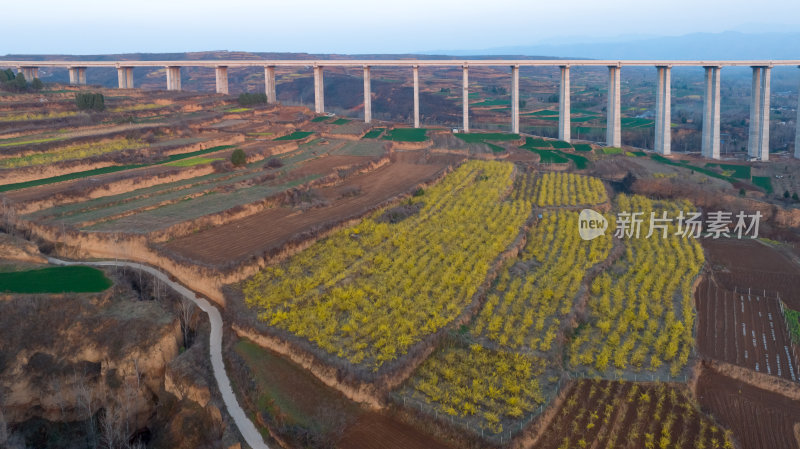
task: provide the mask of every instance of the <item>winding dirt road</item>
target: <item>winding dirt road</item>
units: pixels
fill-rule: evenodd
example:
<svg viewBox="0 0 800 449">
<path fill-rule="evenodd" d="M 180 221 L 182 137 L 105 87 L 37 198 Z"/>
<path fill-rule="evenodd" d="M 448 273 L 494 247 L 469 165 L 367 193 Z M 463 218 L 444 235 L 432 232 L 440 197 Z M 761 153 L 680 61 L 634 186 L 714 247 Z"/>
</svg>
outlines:
<svg viewBox="0 0 800 449">
<path fill-rule="evenodd" d="M 253 449 L 269 449 L 259 432 L 239 404 L 232 389 L 230 381 L 225 371 L 222 354 L 222 332 L 223 324 L 221 316 L 218 310 L 206 300 L 198 297 L 195 293 L 182 285 L 169 279 L 167 275 L 152 267 L 134 262 L 120 261 L 76 262 L 66 261 L 48 257 L 50 263 L 61 265 L 119 266 L 128 267 L 141 270 L 150 274 L 171 287 L 175 291 L 193 302 L 208 315 L 211 327 L 209 348 L 213 373 L 216 380 L 226 408 L 247 444 Z"/>
</svg>

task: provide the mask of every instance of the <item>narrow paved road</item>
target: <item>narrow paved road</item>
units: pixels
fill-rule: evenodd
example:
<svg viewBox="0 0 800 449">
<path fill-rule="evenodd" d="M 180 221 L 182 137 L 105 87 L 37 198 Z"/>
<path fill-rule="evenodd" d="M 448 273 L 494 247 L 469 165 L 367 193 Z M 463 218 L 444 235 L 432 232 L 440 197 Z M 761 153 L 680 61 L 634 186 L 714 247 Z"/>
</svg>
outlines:
<svg viewBox="0 0 800 449">
<path fill-rule="evenodd" d="M 167 275 L 155 268 L 134 262 L 120 261 L 78 262 L 65 261 L 48 257 L 49 261 L 54 264 L 61 265 L 121 266 L 128 267 L 141 270 L 150 274 L 168 285 L 175 291 L 194 302 L 200 309 L 207 313 L 211 327 L 209 348 L 213 373 L 216 380 L 225 405 L 230 415 L 234 421 L 245 441 L 253 449 L 269 449 L 255 426 L 238 403 L 225 370 L 222 354 L 222 332 L 223 324 L 221 316 L 217 308 L 204 299 L 199 297 L 192 291 L 177 282 L 171 281 Z"/>
</svg>

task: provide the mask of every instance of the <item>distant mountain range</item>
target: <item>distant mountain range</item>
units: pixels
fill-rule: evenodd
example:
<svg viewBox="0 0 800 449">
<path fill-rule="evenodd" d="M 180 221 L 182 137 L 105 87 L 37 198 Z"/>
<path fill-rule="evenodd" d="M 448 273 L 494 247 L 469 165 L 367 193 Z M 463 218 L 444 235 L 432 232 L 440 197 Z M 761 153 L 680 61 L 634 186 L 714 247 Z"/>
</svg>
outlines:
<svg viewBox="0 0 800 449">
<path fill-rule="evenodd" d="M 800 32 L 770 32 L 748 33 L 733 31 L 719 33 L 696 33 L 678 36 L 658 37 L 635 36 L 588 40 L 577 43 L 575 38 L 569 38 L 569 43 L 555 43 L 557 39 L 550 39 L 548 43 L 466 50 L 437 50 L 425 53 L 447 54 L 460 56 L 473 55 L 548 55 L 563 58 L 620 59 L 663 59 L 694 60 L 713 59 L 718 60 L 741 59 L 800 59 Z"/>
</svg>

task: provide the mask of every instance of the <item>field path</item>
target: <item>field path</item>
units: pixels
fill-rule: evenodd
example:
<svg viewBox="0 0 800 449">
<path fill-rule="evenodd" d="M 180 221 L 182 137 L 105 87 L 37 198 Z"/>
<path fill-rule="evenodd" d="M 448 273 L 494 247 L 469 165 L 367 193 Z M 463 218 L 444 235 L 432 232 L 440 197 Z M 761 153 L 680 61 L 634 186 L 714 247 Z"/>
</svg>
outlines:
<svg viewBox="0 0 800 449">
<path fill-rule="evenodd" d="M 141 270 L 150 274 L 168 285 L 178 293 L 194 302 L 200 309 L 207 313 L 211 327 L 209 347 L 213 373 L 216 380 L 225 405 L 246 443 L 253 449 L 269 449 L 259 432 L 239 404 L 232 389 L 230 381 L 225 371 L 222 354 L 222 319 L 219 311 L 206 300 L 197 296 L 194 292 L 175 281 L 170 280 L 168 276 L 159 270 L 149 266 L 133 262 L 121 261 L 73 262 L 48 257 L 50 263 L 61 265 L 119 266 L 128 267 Z"/>
</svg>

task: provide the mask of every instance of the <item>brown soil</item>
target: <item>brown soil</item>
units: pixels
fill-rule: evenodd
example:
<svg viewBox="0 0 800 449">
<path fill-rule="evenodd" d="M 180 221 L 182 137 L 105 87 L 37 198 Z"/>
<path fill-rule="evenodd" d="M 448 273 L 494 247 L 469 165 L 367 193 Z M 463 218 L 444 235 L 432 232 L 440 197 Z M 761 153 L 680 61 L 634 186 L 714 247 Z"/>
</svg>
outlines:
<svg viewBox="0 0 800 449">
<path fill-rule="evenodd" d="M 696 304 L 698 312 L 698 325 L 697 338 L 699 351 L 705 356 L 741 366 L 760 372 L 796 381 L 799 373 L 795 362 L 788 330 L 783 319 L 777 299 L 739 292 L 730 291 L 719 287 L 712 278 L 702 282 L 696 293 Z"/>
<path fill-rule="evenodd" d="M 304 211 L 283 207 L 273 208 L 224 225 L 211 228 L 170 241 L 163 246 L 181 255 L 205 263 L 220 264 L 258 254 L 279 246 L 296 235 L 313 230 L 326 223 L 337 222 L 363 214 L 372 208 L 408 190 L 434 176 L 443 169 L 444 165 L 424 165 L 400 163 L 392 163 L 368 173 L 353 176 L 338 186 L 320 189 L 320 194 L 329 201 L 329 205 Z M 341 196 L 356 186 L 362 192 L 355 196 Z"/>
<path fill-rule="evenodd" d="M 358 420 L 344 431 L 344 436 L 337 442 L 336 447 L 340 449 L 448 449 L 451 447 L 445 445 L 428 435 L 420 433 L 420 431 L 409 425 L 375 412 L 369 412 L 360 416 Z"/>
<path fill-rule="evenodd" d="M 794 434 L 793 426 L 800 421 L 800 403 L 778 394 L 767 391 L 733 379 L 706 368 L 701 373 L 697 388 L 697 397 L 703 408 L 712 414 L 726 427 L 731 428 L 740 448 L 751 449 L 795 449 L 799 446 Z"/>
<path fill-rule="evenodd" d="M 636 449 L 649 447 L 646 442 L 647 434 L 655 435 L 657 443 L 666 420 L 672 420 L 670 448 L 695 448 L 702 426 L 707 427 L 703 439 L 708 443 L 711 429 L 715 428 L 719 441 L 723 435 L 710 418 L 698 413 L 689 396 L 685 385 L 669 384 L 582 380 L 573 384 L 569 389 L 566 397 L 552 422 L 543 432 L 535 447 L 539 449 L 552 449 L 564 447 L 578 447 L 595 448 L 612 447 Z M 634 393 L 630 391 L 635 385 L 638 390 Z M 659 407 L 659 400 L 663 401 Z M 645 393 L 648 399 L 644 400 Z"/>
<path fill-rule="evenodd" d="M 776 250 L 751 239 L 717 239 L 701 239 L 720 286 L 729 290 L 746 291 L 751 290 L 752 294 L 758 294 L 775 297 L 776 292 L 783 301 L 793 309 L 800 309 L 800 297 L 796 293 L 800 288 L 800 267 Z"/>
</svg>

